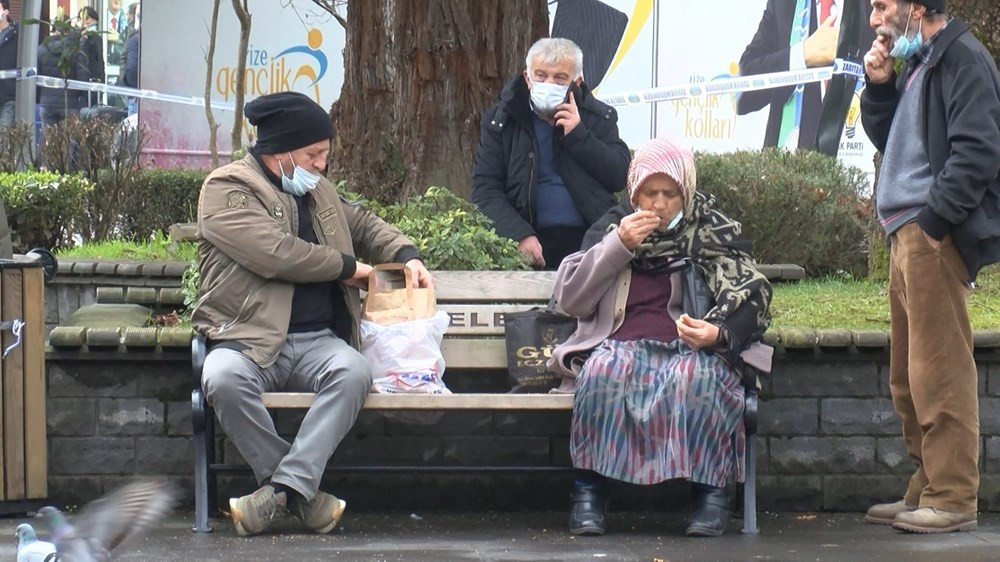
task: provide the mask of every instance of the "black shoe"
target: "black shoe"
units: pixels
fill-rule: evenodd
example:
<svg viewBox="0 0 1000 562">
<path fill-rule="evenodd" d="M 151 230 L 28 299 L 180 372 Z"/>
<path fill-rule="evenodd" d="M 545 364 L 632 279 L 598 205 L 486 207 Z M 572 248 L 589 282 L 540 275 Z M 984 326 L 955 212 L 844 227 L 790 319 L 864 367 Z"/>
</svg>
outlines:
<svg viewBox="0 0 1000 562">
<path fill-rule="evenodd" d="M 722 535 L 729 521 L 729 497 L 725 489 L 701 484 L 692 484 L 693 498 L 693 513 L 689 525 L 686 530 L 686 536 L 703 537 L 714 537 Z"/>
<path fill-rule="evenodd" d="M 591 536 L 603 535 L 605 531 L 605 517 L 607 509 L 608 491 L 606 486 L 589 484 L 576 484 L 571 495 L 571 508 L 569 518 L 569 532 L 574 535 Z"/>
</svg>

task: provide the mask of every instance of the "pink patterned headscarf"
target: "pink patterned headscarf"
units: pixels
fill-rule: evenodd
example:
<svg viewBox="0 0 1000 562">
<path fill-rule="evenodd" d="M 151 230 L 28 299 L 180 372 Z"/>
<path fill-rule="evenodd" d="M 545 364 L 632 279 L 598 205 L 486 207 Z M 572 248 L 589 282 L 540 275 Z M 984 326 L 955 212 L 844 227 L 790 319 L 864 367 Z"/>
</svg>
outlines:
<svg viewBox="0 0 1000 562">
<path fill-rule="evenodd" d="M 635 153 L 630 166 L 627 181 L 627 186 L 631 204 L 636 209 L 636 201 L 639 187 L 652 175 L 659 173 L 666 174 L 676 182 L 680 188 L 683 196 L 685 213 L 689 214 L 696 189 L 697 177 L 694 156 L 690 149 L 673 140 L 655 138 L 644 143 Z"/>
</svg>

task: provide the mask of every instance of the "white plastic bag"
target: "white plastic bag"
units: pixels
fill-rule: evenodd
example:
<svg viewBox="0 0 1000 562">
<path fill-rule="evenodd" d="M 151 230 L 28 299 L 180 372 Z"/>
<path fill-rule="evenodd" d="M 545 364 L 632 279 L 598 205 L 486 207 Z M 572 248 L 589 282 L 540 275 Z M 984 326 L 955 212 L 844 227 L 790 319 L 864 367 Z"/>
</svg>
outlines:
<svg viewBox="0 0 1000 562">
<path fill-rule="evenodd" d="M 441 350 L 441 341 L 451 319 L 445 311 L 439 311 L 430 318 L 407 321 L 389 325 L 382 325 L 366 320 L 361 320 L 361 351 L 371 364 L 374 379 L 373 391 L 383 393 L 451 394 L 443 382 L 445 363 Z"/>
</svg>

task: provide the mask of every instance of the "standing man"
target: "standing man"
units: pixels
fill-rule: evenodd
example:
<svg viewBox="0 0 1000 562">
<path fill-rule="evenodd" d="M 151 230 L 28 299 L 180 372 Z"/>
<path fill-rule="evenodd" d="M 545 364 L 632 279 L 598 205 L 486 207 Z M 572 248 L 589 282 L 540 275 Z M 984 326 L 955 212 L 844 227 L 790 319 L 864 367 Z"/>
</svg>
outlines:
<svg viewBox="0 0 1000 562">
<path fill-rule="evenodd" d="M 877 192 L 877 212 L 891 243 L 889 295 L 891 316 L 890 386 L 895 409 L 901 419 L 905 444 L 916 467 L 902 501 L 871 507 L 865 520 L 920 534 L 976 529 L 977 521 L 979 438 L 977 375 L 967 303 L 971 284 L 982 267 L 1000 260 L 1000 80 L 992 56 L 960 20 L 946 16 L 946 0 L 872 0 L 873 11 L 870 23 L 878 35 L 864 59 L 868 86 L 862 98 L 862 121 L 866 132 L 883 157 Z M 905 61 L 900 74 L 894 73 L 894 60 Z"/>
<path fill-rule="evenodd" d="M 0 0 L 0 70 L 13 70 L 17 68 L 18 41 L 18 27 L 10 18 L 9 12 L 10 0 Z M 0 80 L 0 131 L 10 128 L 14 122 L 15 110 L 15 93 L 17 80 L 13 79 Z"/>
<path fill-rule="evenodd" d="M 102 45 L 103 41 L 98 28 L 99 22 L 99 14 L 95 8 L 88 6 L 81 9 L 82 31 L 83 36 L 81 48 L 87 57 L 87 63 L 91 82 L 105 83 L 105 66 L 103 49 Z"/>
<path fill-rule="evenodd" d="M 867 4 L 868 0 L 768 0 L 757 31 L 740 58 L 740 75 L 744 76 L 828 66 L 835 60 L 840 35 L 840 20 L 846 1 L 859 1 Z M 816 149 L 815 143 L 826 86 L 823 82 L 745 92 L 738 96 L 737 115 L 748 115 L 769 106 L 769 115 L 763 143 L 763 147 L 780 147 L 792 150 L 799 148 Z M 874 37 L 870 30 L 861 25 L 862 33 L 858 38 L 857 45 L 868 45 Z"/>
<path fill-rule="evenodd" d="M 421 288 L 433 286 L 413 244 L 401 233 L 361 206 L 345 202 L 323 175 L 334 131 L 327 111 L 303 94 L 284 92 L 262 96 L 246 105 L 246 117 L 257 128 L 258 140 L 246 158 L 217 169 L 206 179 L 200 195 L 198 217 L 200 296 L 192 316 L 193 327 L 207 338 L 208 350 L 201 384 L 225 431 L 252 468 L 261 488 L 251 494 L 230 500 L 230 510 L 238 534 L 257 535 L 288 510 L 315 532 L 328 533 L 335 527 L 347 503 L 318 489 L 328 459 L 355 421 L 372 384 L 371 367 L 359 351 L 360 288 L 366 288 L 371 263 L 404 262 Z M 317 393 L 292 444 L 278 435 L 260 393 L 279 390 Z"/>
<path fill-rule="evenodd" d="M 535 267 L 556 270 L 564 257 L 579 250 L 585 233 L 616 201 L 614 194 L 624 189 L 630 157 L 629 149 L 619 136 L 616 110 L 597 100 L 583 81 L 583 55 L 578 46 L 568 39 L 546 38 L 536 42 L 527 52 L 525 72 L 510 81 L 501 92 L 498 104 L 483 115 L 480 143 L 473 168 L 472 200 L 494 223 L 497 234 L 518 241 L 519 251 L 529 257 Z"/>
</svg>

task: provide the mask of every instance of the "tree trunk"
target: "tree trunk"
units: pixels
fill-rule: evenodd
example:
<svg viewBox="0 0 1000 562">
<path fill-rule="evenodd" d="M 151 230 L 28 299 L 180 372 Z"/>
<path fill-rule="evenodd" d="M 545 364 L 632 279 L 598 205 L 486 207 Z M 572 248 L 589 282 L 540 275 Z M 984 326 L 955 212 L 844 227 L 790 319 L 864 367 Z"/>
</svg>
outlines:
<svg viewBox="0 0 1000 562">
<path fill-rule="evenodd" d="M 336 135 L 331 157 L 331 174 L 348 182 L 348 189 L 384 202 L 401 201 L 434 185 L 447 187 L 463 197 L 469 197 L 471 168 L 479 139 L 481 115 L 494 103 L 505 81 L 522 71 L 524 57 L 532 42 L 549 34 L 546 0 L 425 0 L 419 1 L 373 0 L 348 4 L 346 45 L 344 52 L 344 83 L 339 100 L 330 108 Z"/>
<path fill-rule="evenodd" d="M 232 0 L 233 6 L 240 24 L 240 39 L 238 55 L 237 76 L 235 99 L 235 111 L 234 122 L 231 136 L 232 152 L 235 153 L 243 148 L 242 144 L 244 113 L 243 109 L 246 86 L 246 63 L 249 40 L 251 29 L 251 17 L 247 4 L 248 0 L 236 0 Z"/>
<path fill-rule="evenodd" d="M 219 125 L 216 123 L 211 105 L 211 96 L 213 81 L 214 58 L 216 45 L 219 12 L 220 8 L 221 0 L 214 0 L 213 7 L 213 11 L 210 30 L 209 29 L 210 43 L 205 57 L 206 63 L 206 77 L 204 94 L 206 119 L 208 123 L 210 136 L 209 141 L 212 169 L 217 168 L 219 164 L 217 144 L 218 130 Z"/>
</svg>

